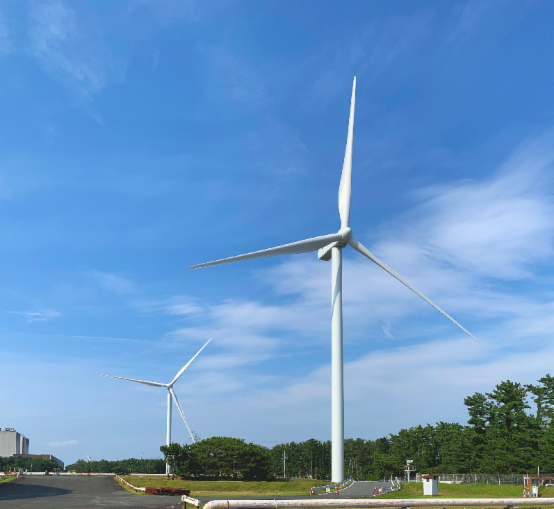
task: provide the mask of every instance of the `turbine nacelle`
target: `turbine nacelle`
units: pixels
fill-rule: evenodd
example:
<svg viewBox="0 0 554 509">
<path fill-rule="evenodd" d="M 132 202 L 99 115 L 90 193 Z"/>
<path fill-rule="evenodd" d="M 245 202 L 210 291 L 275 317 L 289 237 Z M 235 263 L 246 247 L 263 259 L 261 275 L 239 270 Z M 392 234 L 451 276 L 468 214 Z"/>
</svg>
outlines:
<svg viewBox="0 0 554 509">
<path fill-rule="evenodd" d="M 346 226 L 341 228 L 337 234 L 341 236 L 341 240 L 333 242 L 323 247 L 318 250 L 318 259 L 325 261 L 330 261 L 332 254 L 332 247 L 344 248 L 348 243 L 352 237 L 352 229 Z"/>
</svg>

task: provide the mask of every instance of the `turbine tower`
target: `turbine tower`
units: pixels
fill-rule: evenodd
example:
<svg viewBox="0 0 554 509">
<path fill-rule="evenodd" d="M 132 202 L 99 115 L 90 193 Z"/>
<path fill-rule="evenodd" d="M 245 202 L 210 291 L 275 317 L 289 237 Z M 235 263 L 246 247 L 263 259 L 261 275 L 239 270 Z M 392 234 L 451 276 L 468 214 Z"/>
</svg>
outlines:
<svg viewBox="0 0 554 509">
<path fill-rule="evenodd" d="M 173 399 L 180 413 L 194 444 L 196 442 L 195 438 L 190 428 L 186 419 L 180 403 L 173 389 L 173 386 L 180 377 L 212 339 L 211 337 L 194 356 L 177 374 L 169 384 L 165 384 L 154 382 L 131 379 L 107 375 L 99 375 L 101 376 L 124 380 L 130 381 L 156 387 L 164 387 L 168 390 L 167 399 L 167 423 L 166 444 L 168 447 L 171 443 L 171 430 L 172 408 L 172 399 Z M 170 467 L 166 462 L 166 474 L 172 473 Z"/>
<path fill-rule="evenodd" d="M 365 247 L 353 237 L 349 223 L 350 215 L 352 159 L 356 80 L 354 77 L 346 148 L 338 195 L 338 205 L 341 223 L 341 229 L 336 233 L 312 238 L 272 248 L 192 266 L 191 269 L 274 256 L 306 253 L 318 251 L 319 260 L 332 261 L 332 299 L 331 303 L 332 373 L 332 482 L 341 482 L 344 478 L 344 402 L 343 379 L 343 331 L 342 308 L 342 249 L 349 245 L 361 254 L 379 266 L 419 296 L 470 336 L 477 341 L 475 337 L 450 316 L 426 297 L 391 268 L 377 258 Z"/>
</svg>

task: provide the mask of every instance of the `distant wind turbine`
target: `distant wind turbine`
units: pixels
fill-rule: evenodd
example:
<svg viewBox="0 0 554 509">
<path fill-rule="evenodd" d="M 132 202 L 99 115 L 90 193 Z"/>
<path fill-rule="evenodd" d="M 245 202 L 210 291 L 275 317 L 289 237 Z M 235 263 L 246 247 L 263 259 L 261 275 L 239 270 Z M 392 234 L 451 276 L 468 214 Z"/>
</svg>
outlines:
<svg viewBox="0 0 554 509">
<path fill-rule="evenodd" d="M 374 255 L 353 237 L 349 222 L 350 215 L 352 159 L 356 80 L 354 77 L 352 92 L 346 149 L 338 196 L 338 205 L 342 228 L 336 233 L 312 238 L 272 248 L 188 267 L 192 269 L 266 257 L 306 253 L 318 251 L 318 258 L 325 261 L 332 260 L 332 395 L 332 481 L 339 482 L 344 479 L 344 403 L 343 380 L 343 334 L 342 311 L 342 249 L 349 245 L 361 254 L 376 264 L 406 286 L 470 336 L 477 341 L 475 337 L 450 316 L 426 297 L 397 273 Z"/>
<path fill-rule="evenodd" d="M 165 384 L 154 382 L 138 380 L 106 375 L 99 375 L 101 376 L 124 380 L 130 381 L 156 387 L 164 387 L 168 390 L 167 401 L 167 424 L 166 445 L 171 445 L 171 429 L 172 407 L 172 398 L 176 404 L 193 442 L 194 444 L 196 442 L 194 434 L 192 432 L 186 419 L 180 403 L 173 389 L 173 386 L 180 377 L 212 339 L 211 337 L 198 352 L 194 356 L 177 374 L 169 384 Z M 166 473 L 170 473 L 170 467 L 166 462 Z"/>
<path fill-rule="evenodd" d="M 87 457 L 87 462 L 90 462 L 91 459 L 96 456 L 100 454 L 99 452 L 98 454 L 97 454 L 90 456 L 86 454 L 85 453 L 85 457 Z"/>
</svg>

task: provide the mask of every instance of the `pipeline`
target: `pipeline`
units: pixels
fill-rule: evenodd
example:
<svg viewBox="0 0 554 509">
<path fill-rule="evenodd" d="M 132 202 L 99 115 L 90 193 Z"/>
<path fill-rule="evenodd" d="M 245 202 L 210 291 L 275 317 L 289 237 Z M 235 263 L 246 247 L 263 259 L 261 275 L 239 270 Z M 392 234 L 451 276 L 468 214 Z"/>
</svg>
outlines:
<svg viewBox="0 0 554 509">
<path fill-rule="evenodd" d="M 384 507 L 401 507 L 406 508 L 410 507 L 465 506 L 504 506 L 508 508 L 514 508 L 518 506 L 531 505 L 535 506 L 542 505 L 554 505 L 554 498 L 458 498 L 454 499 L 450 498 L 394 499 L 315 499 L 286 500 L 214 500 L 207 503 L 203 509 L 276 509 L 299 508 L 361 508 Z"/>
</svg>

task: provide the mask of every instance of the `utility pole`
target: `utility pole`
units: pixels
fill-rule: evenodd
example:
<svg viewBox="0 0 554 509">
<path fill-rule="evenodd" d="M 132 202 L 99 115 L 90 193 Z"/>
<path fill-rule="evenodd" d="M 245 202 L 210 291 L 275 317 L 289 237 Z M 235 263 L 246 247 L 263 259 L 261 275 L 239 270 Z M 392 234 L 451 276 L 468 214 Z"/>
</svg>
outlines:
<svg viewBox="0 0 554 509">
<path fill-rule="evenodd" d="M 283 455 L 283 478 L 286 478 L 286 451 L 284 448 Z"/>
</svg>

